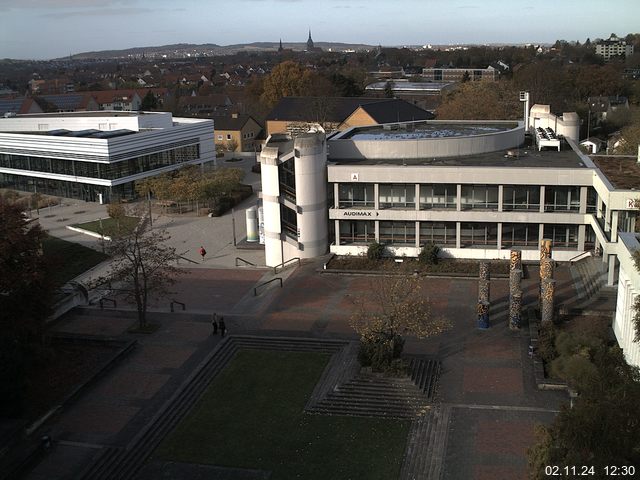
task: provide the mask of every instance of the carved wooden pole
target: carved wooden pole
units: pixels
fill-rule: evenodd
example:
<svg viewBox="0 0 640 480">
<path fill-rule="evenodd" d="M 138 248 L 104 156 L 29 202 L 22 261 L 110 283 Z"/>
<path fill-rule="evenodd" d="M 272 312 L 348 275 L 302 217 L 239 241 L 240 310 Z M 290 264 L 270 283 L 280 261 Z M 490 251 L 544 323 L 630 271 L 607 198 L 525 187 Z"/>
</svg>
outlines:
<svg viewBox="0 0 640 480">
<path fill-rule="evenodd" d="M 554 313 L 554 304 L 555 280 L 547 280 L 542 283 L 542 296 L 541 320 L 542 324 L 553 321 Z"/>
</svg>

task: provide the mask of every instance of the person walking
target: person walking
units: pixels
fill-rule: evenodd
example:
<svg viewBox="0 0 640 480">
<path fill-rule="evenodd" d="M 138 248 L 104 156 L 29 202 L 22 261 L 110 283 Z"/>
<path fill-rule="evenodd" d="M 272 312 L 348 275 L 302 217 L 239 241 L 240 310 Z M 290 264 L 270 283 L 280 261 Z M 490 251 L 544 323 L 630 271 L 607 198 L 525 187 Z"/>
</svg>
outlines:
<svg viewBox="0 0 640 480">
<path fill-rule="evenodd" d="M 199 253 L 202 257 L 202 261 L 204 262 L 206 253 L 207 253 L 203 246 L 200 246 Z"/>
<path fill-rule="evenodd" d="M 220 316 L 219 322 L 220 332 L 221 337 L 225 337 L 226 327 L 223 317 L 224 316 Z"/>
<path fill-rule="evenodd" d="M 217 313 L 213 313 L 211 322 L 213 331 L 212 330 L 212 335 L 216 335 L 218 330 L 218 324 L 217 317 L 218 319 Z"/>
</svg>

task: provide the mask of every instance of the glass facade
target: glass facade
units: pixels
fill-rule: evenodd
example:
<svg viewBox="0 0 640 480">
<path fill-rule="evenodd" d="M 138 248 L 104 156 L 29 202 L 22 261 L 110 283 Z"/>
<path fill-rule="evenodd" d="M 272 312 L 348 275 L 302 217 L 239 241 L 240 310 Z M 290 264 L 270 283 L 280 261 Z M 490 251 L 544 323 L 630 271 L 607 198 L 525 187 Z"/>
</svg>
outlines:
<svg viewBox="0 0 640 480">
<path fill-rule="evenodd" d="M 296 201 L 295 166 L 295 162 L 293 158 L 278 165 L 278 171 L 280 192 L 288 199 L 294 202 Z"/>
<path fill-rule="evenodd" d="M 355 183 L 349 184 L 341 183 L 339 186 L 339 208 L 372 208 L 375 206 L 374 191 L 374 184 L 365 184 Z"/>
<path fill-rule="evenodd" d="M 421 184 L 419 187 L 419 196 L 420 208 L 421 210 L 430 209 L 456 209 L 457 205 L 456 201 L 457 195 L 457 184 L 436 184 L 432 185 L 426 184 Z"/>
<path fill-rule="evenodd" d="M 461 190 L 461 206 L 463 210 L 472 209 L 494 210 L 498 210 L 498 185 L 462 185 Z"/>
<path fill-rule="evenodd" d="M 538 224 L 514 223 L 503 223 L 501 240 L 502 248 L 521 247 L 537 247 L 539 243 L 539 228 Z"/>
<path fill-rule="evenodd" d="M 281 204 L 280 208 L 282 229 L 283 233 L 289 237 L 297 241 L 298 237 L 297 224 L 297 215 L 295 211 Z"/>
<path fill-rule="evenodd" d="M 141 156 L 110 163 L 103 163 L 42 157 L 24 156 L 5 154 L 0 154 L 0 167 L 82 177 L 114 180 L 164 167 L 178 164 L 200 158 L 200 144 L 195 144 L 176 148 L 169 150 Z"/>
<path fill-rule="evenodd" d="M 556 248 L 560 248 L 577 249 L 578 243 L 578 225 L 560 224 L 544 224 L 544 238 L 552 240 L 552 246 Z"/>
<path fill-rule="evenodd" d="M 380 237 L 380 242 L 387 244 L 409 244 L 410 247 L 415 245 L 416 236 L 415 222 L 387 221 L 379 221 Z"/>
<path fill-rule="evenodd" d="M 539 211 L 540 207 L 540 186 L 514 185 L 505 185 L 503 188 L 503 211 L 523 210 L 524 211 Z"/>
<path fill-rule="evenodd" d="M 428 243 L 432 243 L 440 246 L 444 245 L 456 247 L 456 222 L 420 222 L 420 245 L 424 245 Z"/>
<path fill-rule="evenodd" d="M 482 222 L 466 223 L 462 222 L 460 226 L 460 233 L 461 247 L 488 246 L 497 247 L 497 223 L 480 223 Z"/>
<path fill-rule="evenodd" d="M 340 221 L 340 244 L 368 244 L 375 241 L 375 222 L 371 221 Z"/>
<path fill-rule="evenodd" d="M 415 209 L 415 184 L 379 184 L 379 209 L 392 208 Z"/>
<path fill-rule="evenodd" d="M 580 207 L 580 187 L 554 186 L 545 186 L 545 211 L 550 212 L 578 212 Z"/>
</svg>

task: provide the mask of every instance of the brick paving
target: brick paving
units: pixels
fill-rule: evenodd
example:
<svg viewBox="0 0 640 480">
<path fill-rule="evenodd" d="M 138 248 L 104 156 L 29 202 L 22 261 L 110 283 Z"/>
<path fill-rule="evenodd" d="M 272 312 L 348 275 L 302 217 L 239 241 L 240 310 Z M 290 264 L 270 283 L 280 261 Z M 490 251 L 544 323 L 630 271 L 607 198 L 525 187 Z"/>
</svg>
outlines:
<svg viewBox="0 0 640 480">
<path fill-rule="evenodd" d="M 319 264 L 310 263 L 278 275 L 286 279 L 282 288 L 273 288 L 254 298 L 253 286 L 274 276 L 265 270 L 191 268 L 178 281 L 176 298 L 187 303 L 187 311 L 170 314 L 167 307 L 159 303 L 149 317 L 161 326 L 154 334 L 134 337 L 140 341 L 136 350 L 71 407 L 43 427 L 58 442 L 50 454 L 30 475 L 29 479 L 60 478 L 76 474 L 89 463 L 100 446 L 126 446 L 182 381 L 221 339 L 212 336 L 209 321 L 211 311 L 223 314 L 232 333 L 253 332 L 347 339 L 356 338 L 347 321 L 357 307 L 356 299 L 362 294 L 375 295 L 370 277 L 325 275 L 315 272 Z M 435 278 L 422 281 L 434 315 L 444 317 L 452 323 L 452 329 L 443 335 L 423 340 L 407 338 L 406 353 L 428 354 L 442 361 L 442 371 L 437 399 L 451 409 L 444 458 L 443 479 L 473 479 L 526 478 L 526 449 L 533 441 L 533 427 L 536 422 L 550 422 L 566 394 L 555 392 L 540 392 L 535 388 L 531 362 L 527 355 L 528 340 L 523 333 L 509 331 L 507 327 L 508 284 L 506 280 L 493 280 L 491 286 L 491 328 L 483 332 L 476 329 L 475 304 L 477 297 L 477 280 Z M 120 315 L 95 310 L 66 318 L 55 326 L 57 330 L 78 333 L 133 337 L 125 330 L 136 322 L 132 312 Z M 575 292 L 568 273 L 558 268 L 559 296 L 567 302 Z M 522 283 L 526 302 L 535 302 L 537 275 L 536 271 Z M 53 461 L 57 458 L 66 464 L 66 470 Z"/>
</svg>

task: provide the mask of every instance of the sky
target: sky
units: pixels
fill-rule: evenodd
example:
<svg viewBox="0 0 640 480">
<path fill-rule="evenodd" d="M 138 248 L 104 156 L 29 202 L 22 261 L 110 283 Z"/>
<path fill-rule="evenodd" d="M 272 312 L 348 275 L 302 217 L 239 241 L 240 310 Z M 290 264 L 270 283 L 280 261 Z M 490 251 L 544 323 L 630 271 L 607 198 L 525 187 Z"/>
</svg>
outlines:
<svg viewBox="0 0 640 480">
<path fill-rule="evenodd" d="M 640 33 L 640 0 L 536 0 L 528 2 L 513 0 L 181 0 L 0 0 L 0 58 L 49 59 L 82 52 L 183 43 L 226 45 L 262 41 L 305 42 L 310 28 L 314 40 L 392 46 L 437 44 L 484 43 L 552 43 L 558 39 L 583 41 L 587 38 L 607 38 L 612 32 L 621 36 L 631 33 Z"/>
</svg>

